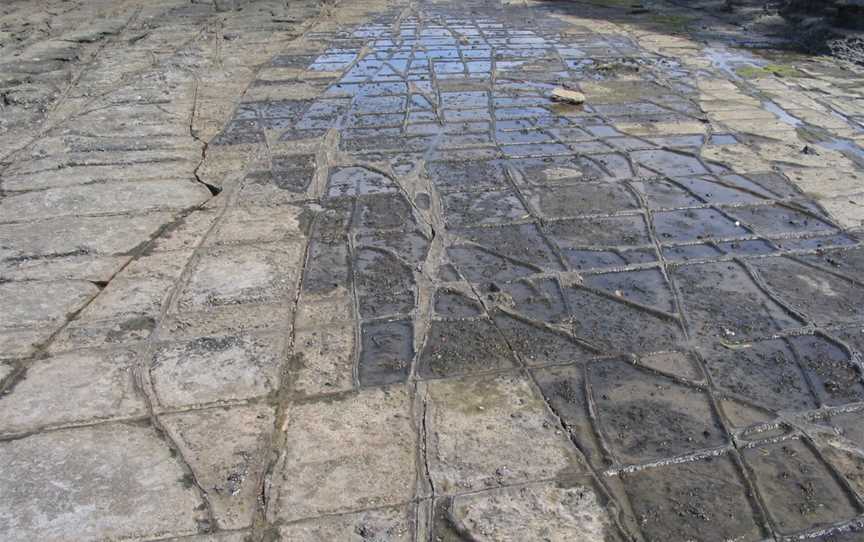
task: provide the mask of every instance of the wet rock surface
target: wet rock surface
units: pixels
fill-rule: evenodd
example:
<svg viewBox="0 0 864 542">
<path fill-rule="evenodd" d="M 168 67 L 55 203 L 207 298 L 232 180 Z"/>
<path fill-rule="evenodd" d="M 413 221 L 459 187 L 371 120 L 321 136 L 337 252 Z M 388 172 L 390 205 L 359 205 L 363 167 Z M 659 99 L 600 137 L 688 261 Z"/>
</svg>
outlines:
<svg viewBox="0 0 864 542">
<path fill-rule="evenodd" d="M 864 245 L 864 92 L 864 75 L 824 59 L 753 53 L 728 46 L 743 30 L 712 19 L 712 33 L 660 2 L 639 9 L 618 0 L 546 1 L 194 2 L 47 2 L 43 10 L 14 1 L 0 7 L 0 483 L 0 537 L 4 540 L 352 540 L 363 541 L 568 540 L 859 540 L 864 519 Z M 582 105 L 553 100 L 556 88 L 585 96 Z"/>
</svg>

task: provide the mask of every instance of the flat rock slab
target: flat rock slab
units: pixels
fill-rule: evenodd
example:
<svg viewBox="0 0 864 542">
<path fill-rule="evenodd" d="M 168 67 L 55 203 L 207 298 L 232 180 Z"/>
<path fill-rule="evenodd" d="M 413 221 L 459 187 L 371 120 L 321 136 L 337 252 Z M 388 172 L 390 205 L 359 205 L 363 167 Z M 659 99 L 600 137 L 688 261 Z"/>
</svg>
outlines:
<svg viewBox="0 0 864 542">
<path fill-rule="evenodd" d="M 274 474 L 269 513 L 273 519 L 288 521 L 323 515 L 385 506 L 408 502 L 414 494 L 417 433 L 412 423 L 408 393 L 403 388 L 364 390 L 347 397 L 319 400 L 295 405 L 289 413 L 285 429 L 286 445 Z"/>
<path fill-rule="evenodd" d="M 864 332 L 864 136 L 864 76 L 834 61 L 723 45 L 778 43 L 756 33 L 765 25 L 726 26 L 744 7 L 711 18 L 656 0 L 649 10 L 632 10 L 620 0 L 573 2 L 410 0 L 247 2 L 75 2 L 5 3 L 0 18 L 0 107 L 0 540 L 342 541 L 858 540 L 864 513 Z"/>
<path fill-rule="evenodd" d="M 207 521 L 200 496 L 188 481 L 188 475 L 166 444 L 152 428 L 142 425 L 113 424 L 74 430 L 50 432 L 0 444 L 1 474 L 3 488 L 0 532 L 5 540 L 60 539 L 71 537 L 82 539 L 115 538 L 144 538 L 197 533 L 199 522 Z M 68 488 L 58 493 L 57 487 Z"/>
</svg>

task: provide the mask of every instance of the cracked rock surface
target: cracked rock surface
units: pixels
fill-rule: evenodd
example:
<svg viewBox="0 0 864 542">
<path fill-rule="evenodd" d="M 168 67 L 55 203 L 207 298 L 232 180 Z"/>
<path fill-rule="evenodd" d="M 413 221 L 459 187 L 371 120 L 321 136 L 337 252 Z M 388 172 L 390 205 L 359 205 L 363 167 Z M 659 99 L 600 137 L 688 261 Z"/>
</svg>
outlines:
<svg viewBox="0 0 864 542">
<path fill-rule="evenodd" d="M 647 16 L 617 1 L 551 2 L 538 0 L 200 1 L 13 1 L 0 5 L 0 540 L 371 541 L 848 541 L 864 539 L 864 150 L 864 75 L 831 60 L 733 47 L 741 32 L 719 21 L 689 18 L 659 2 Z M 555 89 L 585 95 L 584 105 L 554 101 Z"/>
</svg>

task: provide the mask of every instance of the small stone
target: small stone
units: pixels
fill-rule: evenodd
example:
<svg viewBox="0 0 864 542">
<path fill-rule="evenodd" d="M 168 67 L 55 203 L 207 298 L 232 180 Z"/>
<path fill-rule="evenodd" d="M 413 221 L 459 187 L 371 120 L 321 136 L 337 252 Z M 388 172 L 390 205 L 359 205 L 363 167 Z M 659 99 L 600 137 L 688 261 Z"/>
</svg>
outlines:
<svg viewBox="0 0 864 542">
<path fill-rule="evenodd" d="M 584 103 L 586 99 L 585 95 L 583 93 L 559 87 L 552 91 L 551 98 L 554 101 L 579 105 Z"/>
</svg>

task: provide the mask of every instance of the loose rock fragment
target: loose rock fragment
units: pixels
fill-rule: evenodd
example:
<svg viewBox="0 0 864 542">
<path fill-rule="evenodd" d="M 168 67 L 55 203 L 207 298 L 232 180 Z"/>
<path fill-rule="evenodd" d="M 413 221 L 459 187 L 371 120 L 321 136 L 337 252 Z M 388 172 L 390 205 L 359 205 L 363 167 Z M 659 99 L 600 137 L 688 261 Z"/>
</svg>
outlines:
<svg viewBox="0 0 864 542">
<path fill-rule="evenodd" d="M 551 98 L 554 101 L 572 104 L 582 104 L 585 102 L 586 98 L 583 93 L 576 91 L 567 89 L 562 87 L 558 87 L 552 91 Z"/>
</svg>

